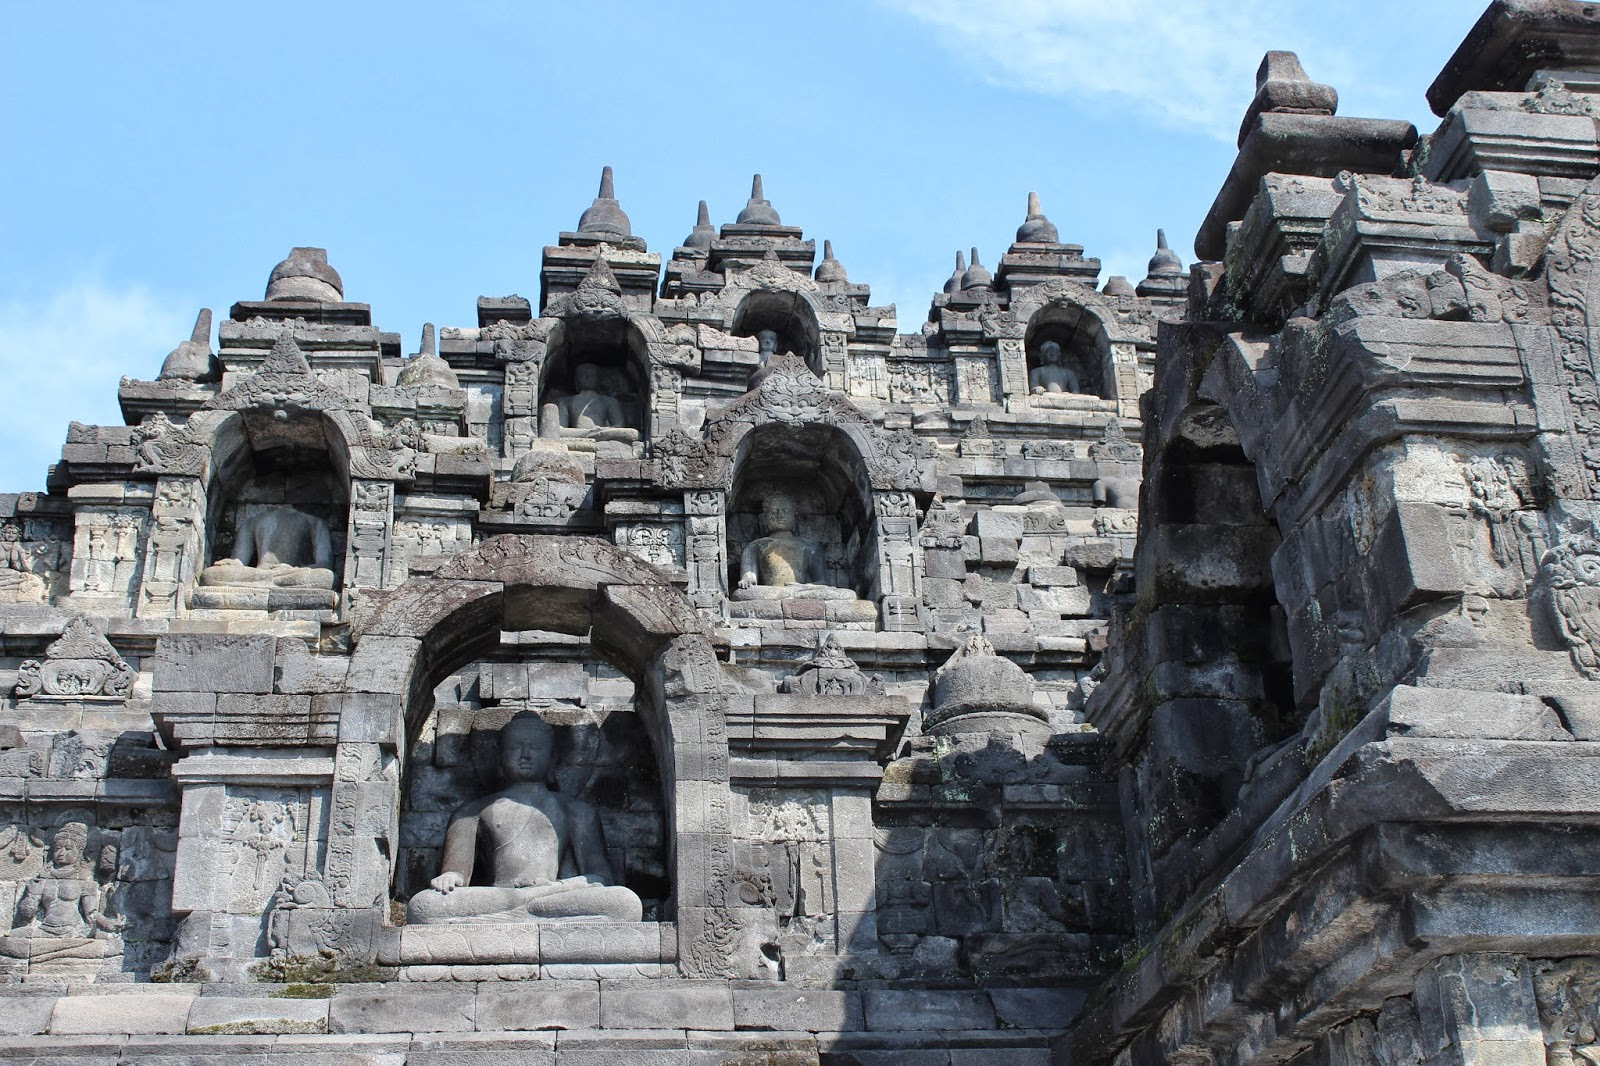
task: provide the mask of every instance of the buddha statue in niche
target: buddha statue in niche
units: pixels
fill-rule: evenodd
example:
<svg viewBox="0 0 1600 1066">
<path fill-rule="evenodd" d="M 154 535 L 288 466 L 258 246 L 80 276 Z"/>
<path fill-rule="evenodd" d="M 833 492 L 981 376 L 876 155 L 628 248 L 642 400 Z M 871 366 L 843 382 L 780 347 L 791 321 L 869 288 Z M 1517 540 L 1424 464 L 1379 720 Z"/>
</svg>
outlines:
<svg viewBox="0 0 1600 1066">
<path fill-rule="evenodd" d="M 736 600 L 799 598 L 851 600 L 856 598 L 852 590 L 835 587 L 826 583 L 823 550 L 817 542 L 796 533 L 797 509 L 795 501 L 786 494 L 774 492 L 763 501 L 762 526 L 766 535 L 752 541 L 743 548 L 738 586 L 731 596 Z"/>
<path fill-rule="evenodd" d="M 233 556 L 218 561 L 201 572 L 199 580 L 202 586 L 215 586 L 332 589 L 335 581 L 330 534 L 326 522 L 289 505 L 260 505 L 246 509 L 239 519 Z"/>
<path fill-rule="evenodd" d="M 632 890 L 616 884 L 598 815 L 590 804 L 552 791 L 547 784 L 551 763 L 553 727 L 526 710 L 510 720 L 500 733 L 500 767 L 506 786 L 499 792 L 464 805 L 452 815 L 446 834 L 441 873 L 408 902 L 408 921 L 413 924 L 503 923 L 582 919 L 634 922 L 642 919 L 642 902 Z M 474 868 L 486 870 L 488 884 L 471 884 Z"/>
<path fill-rule="evenodd" d="M 748 388 L 753 389 L 759 386 L 772 372 L 771 362 L 779 352 L 779 335 L 774 330 L 764 329 L 758 331 L 755 335 L 758 345 L 758 364 L 748 383 Z"/>
<path fill-rule="evenodd" d="M 1030 393 L 1034 395 L 1055 394 L 1078 394 L 1083 392 L 1078 376 L 1071 368 L 1062 365 L 1062 353 L 1059 343 L 1048 339 L 1039 346 L 1041 364 L 1029 373 Z"/>
<path fill-rule="evenodd" d="M 573 378 L 576 391 L 573 395 L 543 406 L 541 425 L 546 427 L 545 436 L 575 437 L 599 440 L 632 442 L 639 439 L 638 430 L 627 426 L 622 407 L 615 398 L 599 391 L 601 369 L 593 363 L 582 363 L 575 368 Z"/>
</svg>

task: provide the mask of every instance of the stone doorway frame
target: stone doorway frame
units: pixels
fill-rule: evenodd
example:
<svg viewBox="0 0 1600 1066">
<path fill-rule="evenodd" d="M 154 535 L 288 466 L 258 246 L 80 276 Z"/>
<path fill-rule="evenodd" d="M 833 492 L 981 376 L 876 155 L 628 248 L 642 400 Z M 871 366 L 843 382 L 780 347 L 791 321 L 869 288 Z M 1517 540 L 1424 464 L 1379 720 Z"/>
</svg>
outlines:
<svg viewBox="0 0 1600 1066">
<path fill-rule="evenodd" d="M 414 579 L 382 597 L 354 643 L 347 690 L 369 696 L 346 704 L 339 739 L 381 735 L 395 738 L 398 759 L 431 710 L 433 685 L 498 643 L 502 631 L 531 629 L 590 634 L 594 650 L 634 679 L 638 711 L 650 737 L 661 770 L 679 971 L 689 977 L 735 976 L 740 927 L 730 887 L 733 871 L 725 691 L 713 643 L 684 594 L 658 569 L 600 539 L 503 534 L 450 559 L 432 578 Z M 326 876 L 335 889 L 356 883 L 357 856 L 378 856 L 389 864 L 380 902 L 386 911 L 394 854 L 376 838 L 379 829 L 360 817 L 358 791 L 373 785 L 335 780 Z M 390 812 L 398 812 L 400 783 L 396 774 L 387 799 Z"/>
</svg>

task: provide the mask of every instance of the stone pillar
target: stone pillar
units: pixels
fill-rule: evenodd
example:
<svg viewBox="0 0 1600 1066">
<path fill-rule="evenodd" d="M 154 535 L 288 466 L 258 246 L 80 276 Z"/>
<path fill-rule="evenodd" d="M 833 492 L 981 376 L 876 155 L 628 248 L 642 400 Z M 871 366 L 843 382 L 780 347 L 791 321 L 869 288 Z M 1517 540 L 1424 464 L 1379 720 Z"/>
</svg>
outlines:
<svg viewBox="0 0 1600 1066">
<path fill-rule="evenodd" d="M 1485 953 L 1442 957 L 1419 974 L 1414 998 L 1421 1029 L 1423 1059 L 1431 1066 L 1545 1066 L 1546 1055 L 1531 972 L 1526 960 L 1517 955 Z"/>
<path fill-rule="evenodd" d="M 955 384 L 953 402 L 966 405 L 993 404 L 997 398 L 995 394 L 996 361 L 986 355 L 980 356 L 964 354 L 954 358 Z"/>
<path fill-rule="evenodd" d="M 700 614 L 716 619 L 721 619 L 726 604 L 728 563 L 726 532 L 726 496 L 721 490 L 691 490 L 684 495 L 684 508 L 686 516 L 685 550 L 689 598 Z"/>
<path fill-rule="evenodd" d="M 920 632 L 922 625 L 918 611 L 921 595 L 922 556 L 918 533 L 918 512 L 914 495 L 909 492 L 874 492 L 876 523 L 877 576 L 874 593 L 880 607 L 883 628 L 887 631 Z"/>
<path fill-rule="evenodd" d="M 172 912 L 186 916 L 179 938 L 180 957 L 204 960 L 206 969 L 221 979 L 242 980 L 250 963 L 267 952 L 265 913 L 284 881 L 320 877 L 319 858 L 326 838 L 329 788 L 335 765 L 329 749 L 207 748 L 181 759 L 172 771 L 181 791 L 181 811 L 172 890 Z"/>
<path fill-rule="evenodd" d="M 834 885 L 837 949 L 840 956 L 876 955 L 879 949 L 876 915 L 876 869 L 877 857 L 872 818 L 872 791 L 860 788 L 836 788 L 830 794 L 830 806 L 834 868 Z"/>
<path fill-rule="evenodd" d="M 849 385 L 846 372 L 846 365 L 848 338 L 844 332 L 822 331 L 819 340 L 819 359 L 818 366 L 819 374 L 830 389 L 845 391 Z"/>
<path fill-rule="evenodd" d="M 1111 344 L 1110 365 L 1105 369 L 1108 376 L 1109 394 L 1117 403 L 1117 414 L 1119 418 L 1135 421 L 1141 418 L 1140 407 L 1141 384 L 1139 371 L 1137 346 L 1129 341 Z"/>
<path fill-rule="evenodd" d="M 538 435 L 537 419 L 538 411 L 538 385 L 540 362 L 536 361 L 510 362 L 506 367 L 502 399 L 503 411 L 503 455 L 513 461 L 526 453 Z"/>
<path fill-rule="evenodd" d="M 344 572 L 344 587 L 376 589 L 386 587 L 394 498 L 393 484 L 383 481 L 358 480 L 351 482 L 346 557 Z"/>
<path fill-rule="evenodd" d="M 1009 402 L 1024 403 L 1028 394 L 1028 372 L 1024 342 L 1022 338 L 1002 338 L 997 343 L 997 359 L 1002 399 Z"/>
<path fill-rule="evenodd" d="M 152 523 L 145 550 L 145 557 L 136 614 L 140 617 L 168 617 L 185 613 L 185 594 L 192 586 L 198 572 L 204 565 L 205 494 L 200 479 L 195 477 L 162 476 L 157 483 L 152 508 Z"/>
</svg>

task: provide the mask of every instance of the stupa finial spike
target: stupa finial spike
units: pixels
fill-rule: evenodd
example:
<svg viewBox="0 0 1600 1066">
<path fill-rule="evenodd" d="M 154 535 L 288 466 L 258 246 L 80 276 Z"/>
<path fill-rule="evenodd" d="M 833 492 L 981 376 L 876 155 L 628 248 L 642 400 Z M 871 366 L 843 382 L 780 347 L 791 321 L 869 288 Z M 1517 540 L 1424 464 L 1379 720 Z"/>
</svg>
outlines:
<svg viewBox="0 0 1600 1066">
<path fill-rule="evenodd" d="M 613 167 L 608 165 L 603 166 L 598 195 L 602 199 L 615 199 Z"/>
</svg>

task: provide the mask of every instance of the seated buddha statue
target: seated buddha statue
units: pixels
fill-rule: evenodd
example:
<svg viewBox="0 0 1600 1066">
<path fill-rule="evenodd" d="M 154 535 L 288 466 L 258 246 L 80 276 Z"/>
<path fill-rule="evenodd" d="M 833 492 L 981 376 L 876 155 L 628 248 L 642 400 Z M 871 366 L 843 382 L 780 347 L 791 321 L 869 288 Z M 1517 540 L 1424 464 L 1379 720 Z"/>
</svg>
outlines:
<svg viewBox="0 0 1600 1066">
<path fill-rule="evenodd" d="M 1030 393 L 1036 395 L 1051 393 L 1079 393 L 1083 391 L 1077 375 L 1073 370 L 1061 364 L 1062 356 L 1060 345 L 1053 340 L 1044 342 L 1039 346 L 1041 364 L 1029 373 Z"/>
<path fill-rule="evenodd" d="M 766 535 L 750 542 L 743 550 L 738 588 L 731 594 L 734 600 L 802 598 L 851 600 L 857 598 L 852 590 L 826 584 L 823 550 L 817 542 L 796 533 L 797 509 L 793 499 L 783 493 L 772 493 L 763 502 L 762 525 Z"/>
<path fill-rule="evenodd" d="M 233 556 L 218 561 L 201 572 L 198 582 L 203 586 L 257 587 L 332 589 L 335 581 L 330 534 L 326 523 L 321 519 L 285 504 L 248 508 L 240 518 Z"/>
<path fill-rule="evenodd" d="M 575 367 L 573 380 L 577 391 L 571 396 L 544 405 L 541 422 L 545 429 L 545 436 L 574 437 L 598 440 L 633 442 L 639 439 L 638 430 L 627 426 L 622 407 L 615 398 L 599 391 L 600 369 L 593 364 L 585 363 Z"/>
<path fill-rule="evenodd" d="M 547 783 L 551 762 L 553 727 L 526 710 L 513 718 L 500 732 L 500 768 L 506 785 L 501 791 L 466 804 L 453 813 L 446 832 L 441 873 L 408 902 L 409 924 L 506 923 L 581 919 L 635 922 L 642 919 L 642 902 L 632 890 L 616 884 L 598 815 L 589 803 L 552 791 Z M 474 869 L 486 870 L 487 884 L 471 884 Z"/>
</svg>

